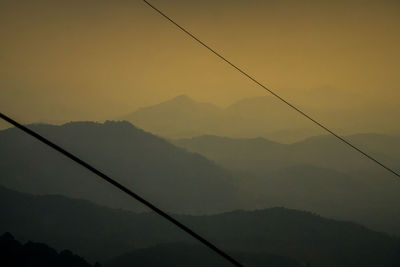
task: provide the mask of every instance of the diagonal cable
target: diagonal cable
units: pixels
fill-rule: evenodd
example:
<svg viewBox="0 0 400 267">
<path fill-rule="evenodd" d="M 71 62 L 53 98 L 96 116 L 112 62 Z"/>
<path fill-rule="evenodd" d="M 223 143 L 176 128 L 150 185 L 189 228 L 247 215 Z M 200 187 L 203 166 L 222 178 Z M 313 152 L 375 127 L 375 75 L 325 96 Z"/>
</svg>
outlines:
<svg viewBox="0 0 400 267">
<path fill-rule="evenodd" d="M 37 139 L 46 145 L 52 148 L 78 164 L 92 172 L 104 180 L 130 196 L 141 203 L 185 232 L 202 243 L 207 247 L 212 250 L 235 266 L 243 266 L 229 255 L 217 247 L 209 241 L 195 232 L 191 229 L 163 211 L 148 201 L 118 182 L 86 162 L 73 154 L 67 151 L 61 147 L 34 131 L 22 125 L 4 114 L 0 112 L 0 118 L 4 120 L 18 128 L 27 134 Z"/>
<path fill-rule="evenodd" d="M 182 26 L 176 22 L 162 11 L 150 3 L 146 0 L 141 0 L 146 4 L 178 28 L 208 50 L 231 66 L 233 68 L 265 90 L 297 112 L 324 130 L 335 137 L 342 142 L 363 155 L 372 161 L 393 174 L 399 178 L 400 178 L 400 173 L 397 172 L 384 164 L 346 139 L 340 136 L 326 126 L 316 120 L 306 113 L 276 93 L 260 82 L 255 78 L 249 74 L 233 63 L 221 54 L 202 41 L 197 37 Z"/>
</svg>

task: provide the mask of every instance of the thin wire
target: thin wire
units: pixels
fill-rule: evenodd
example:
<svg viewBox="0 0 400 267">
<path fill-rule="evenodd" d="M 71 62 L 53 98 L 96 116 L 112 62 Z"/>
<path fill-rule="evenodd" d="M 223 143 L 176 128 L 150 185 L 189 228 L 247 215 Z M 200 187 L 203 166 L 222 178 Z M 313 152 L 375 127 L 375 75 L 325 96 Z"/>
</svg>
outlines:
<svg viewBox="0 0 400 267">
<path fill-rule="evenodd" d="M 145 0 L 141 0 L 162 16 L 196 41 L 215 55 L 224 61 L 242 74 L 249 79 L 264 89 L 284 103 L 296 111 L 300 114 L 308 119 L 324 130 L 332 135 L 344 143 L 360 153 L 369 159 L 393 174 L 399 178 L 400 178 L 400 174 L 391 168 L 382 163 L 381 162 L 351 143 L 351 142 L 340 136 L 301 110 L 291 103 L 286 100 L 282 97 L 257 80 L 252 76 L 233 63 L 218 52 L 206 44 L 193 34 L 180 25 L 159 9 L 147 1 Z"/>
<path fill-rule="evenodd" d="M 37 139 L 43 143 L 49 146 L 80 165 L 85 168 L 92 172 L 101 178 L 138 201 L 152 210 L 156 213 L 164 218 L 191 236 L 199 241 L 235 266 L 239 266 L 242 267 L 243 265 L 238 262 L 226 253 L 204 238 L 171 216 L 140 196 L 118 182 L 76 156 L 62 148 L 36 132 L 22 125 L 4 114 L 0 112 L 0 117 L 4 120 L 18 128 L 29 135 Z"/>
</svg>

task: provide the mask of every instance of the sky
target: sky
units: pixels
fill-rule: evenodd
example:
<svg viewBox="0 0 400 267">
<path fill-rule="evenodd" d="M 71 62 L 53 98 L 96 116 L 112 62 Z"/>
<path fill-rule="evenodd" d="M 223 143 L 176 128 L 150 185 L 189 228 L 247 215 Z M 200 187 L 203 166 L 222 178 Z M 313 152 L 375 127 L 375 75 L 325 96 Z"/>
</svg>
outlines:
<svg viewBox="0 0 400 267">
<path fill-rule="evenodd" d="M 0 5 L 0 110 L 22 122 L 55 122 L 75 120 L 97 120 L 112 119 L 131 112 L 140 107 L 155 104 L 184 93 L 197 100 L 226 106 L 242 98 L 265 95 L 265 92 L 192 40 L 139 0 L 121 0 L 17 1 L 1 0 Z M 284 97 L 295 103 L 299 95 L 303 99 L 320 88 L 331 88 L 331 94 L 341 96 L 335 105 L 350 106 L 356 102 L 365 103 L 373 102 L 377 106 L 390 106 L 400 107 L 400 1 L 369 1 L 353 0 L 343 1 L 263 0 L 234 0 L 172 1 L 151 0 L 152 3 L 212 47 Z M 308 102 L 318 101 L 310 96 Z"/>
</svg>

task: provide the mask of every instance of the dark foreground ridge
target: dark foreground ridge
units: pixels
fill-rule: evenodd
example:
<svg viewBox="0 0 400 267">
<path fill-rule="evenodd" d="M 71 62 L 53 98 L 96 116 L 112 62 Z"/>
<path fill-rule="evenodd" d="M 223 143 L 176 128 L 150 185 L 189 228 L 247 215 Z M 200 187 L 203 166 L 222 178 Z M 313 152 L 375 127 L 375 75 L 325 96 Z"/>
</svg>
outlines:
<svg viewBox="0 0 400 267">
<path fill-rule="evenodd" d="M 16 240 L 14 238 L 10 233 L 6 232 L 0 238 L 0 265 L 6 267 L 46 267 L 51 267 L 55 266 L 62 267 L 100 267 L 99 263 L 92 265 L 87 262 L 81 257 L 72 253 L 70 250 L 64 250 L 59 253 L 54 249 L 45 244 L 28 241 L 27 243 L 23 244 Z"/>
<path fill-rule="evenodd" d="M 236 211 L 208 216 L 176 216 L 182 221 L 234 255 L 246 266 L 258 266 L 246 263 L 261 256 L 267 259 L 269 255 L 279 255 L 284 263 L 286 258 L 291 258 L 302 264 L 308 264 L 314 267 L 383 267 L 400 267 L 400 240 L 385 234 L 369 230 L 361 225 L 324 218 L 308 212 L 279 208 L 254 211 Z M 0 222 L 0 232 L 8 231 L 25 240 L 35 240 L 49 244 L 57 249 L 69 248 L 91 262 L 98 261 L 102 264 L 121 257 L 128 252 L 127 257 L 137 262 L 141 259 L 152 267 L 157 257 L 166 261 L 167 251 L 184 255 L 193 255 L 197 249 L 191 239 L 152 213 L 138 213 L 102 207 L 83 200 L 75 200 L 60 196 L 36 196 L 20 193 L 0 187 L 0 208 L 2 215 Z M 194 262 L 204 259 L 200 251 L 197 257 L 192 257 Z M 153 251 L 157 253 L 154 259 L 147 258 Z M 184 243 L 189 245 L 184 249 L 175 243 Z M 174 245 L 179 251 L 173 250 Z"/>
<path fill-rule="evenodd" d="M 115 258 L 105 263 L 105 267 L 129 267 L 134 265 L 136 267 L 156 267 L 160 266 L 167 267 L 184 267 L 188 266 L 195 267 L 201 267 L 205 266 L 212 267 L 219 267 L 232 266 L 225 261 L 201 246 L 183 243 L 171 243 L 167 244 L 162 244 L 148 248 L 138 249 Z M 299 264 L 296 260 L 267 253 L 237 253 L 230 251 L 229 253 L 236 258 L 247 267 L 263 267 L 267 266 L 276 267 L 305 267 L 311 265 L 303 264 Z"/>
<path fill-rule="evenodd" d="M 116 180 L 107 175 L 103 172 L 84 160 L 54 143 L 45 137 L 30 129 L 22 125 L 8 117 L 0 113 L 0 117 L 1 117 L 25 133 L 58 152 L 87 170 L 96 175 L 96 176 L 114 187 L 148 208 L 153 212 L 162 217 L 201 243 L 209 248 L 235 266 L 241 267 L 242 265 L 226 253 L 211 242 L 194 231 L 189 227 L 179 221 L 157 206 L 131 190 Z"/>
</svg>

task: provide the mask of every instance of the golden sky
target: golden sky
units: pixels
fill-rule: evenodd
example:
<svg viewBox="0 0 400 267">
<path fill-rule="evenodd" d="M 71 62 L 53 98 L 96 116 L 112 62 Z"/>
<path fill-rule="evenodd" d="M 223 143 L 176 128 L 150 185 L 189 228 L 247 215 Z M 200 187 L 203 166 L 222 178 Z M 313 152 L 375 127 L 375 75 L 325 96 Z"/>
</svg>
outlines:
<svg viewBox="0 0 400 267">
<path fill-rule="evenodd" d="M 139 0 L 70 0 L 66 1 L 20 0 L 1 0 L 0 7 L 0 105 L 2 111 L 23 122 L 42 121 L 54 122 L 62 120 L 96 120 L 111 119 L 130 112 L 139 107 L 157 103 L 180 94 L 187 94 L 195 99 L 224 106 L 244 97 L 264 95 L 264 91 L 247 80 L 185 35 Z M 337 105 L 348 105 L 360 99 L 374 101 L 379 105 L 399 105 L 400 94 L 400 1 L 342 1 L 258 0 L 172 1 L 154 0 L 150 1 L 207 43 L 280 94 L 296 103 L 296 95 L 307 94 L 308 90 L 328 86 L 340 93 L 349 93 L 349 98 Z"/>
</svg>

